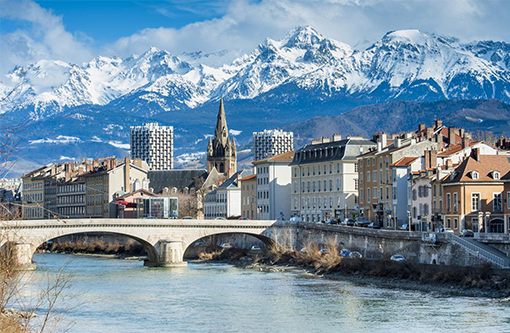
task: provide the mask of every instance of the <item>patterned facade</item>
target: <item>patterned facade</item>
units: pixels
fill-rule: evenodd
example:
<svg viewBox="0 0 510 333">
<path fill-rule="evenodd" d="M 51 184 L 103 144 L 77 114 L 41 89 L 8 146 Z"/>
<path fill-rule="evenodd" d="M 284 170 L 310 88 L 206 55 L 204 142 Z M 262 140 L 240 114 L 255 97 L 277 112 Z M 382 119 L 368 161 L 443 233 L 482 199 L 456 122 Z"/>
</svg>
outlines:
<svg viewBox="0 0 510 333">
<path fill-rule="evenodd" d="M 293 132 L 285 132 L 281 130 L 265 130 L 262 132 L 253 132 L 253 146 L 254 160 L 257 161 L 269 158 L 273 156 L 282 154 L 293 150 Z"/>
<path fill-rule="evenodd" d="M 151 170 L 169 170 L 173 168 L 173 126 L 161 126 L 157 123 L 148 123 L 143 126 L 131 126 L 131 139 L 130 143 L 131 147 L 131 159 L 141 159 L 147 162 Z"/>
</svg>

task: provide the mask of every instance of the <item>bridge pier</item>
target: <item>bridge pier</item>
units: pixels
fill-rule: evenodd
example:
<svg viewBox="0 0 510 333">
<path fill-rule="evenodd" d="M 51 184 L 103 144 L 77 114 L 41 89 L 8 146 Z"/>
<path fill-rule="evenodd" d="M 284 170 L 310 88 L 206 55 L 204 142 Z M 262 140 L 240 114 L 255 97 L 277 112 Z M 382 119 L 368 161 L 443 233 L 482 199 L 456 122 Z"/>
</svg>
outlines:
<svg viewBox="0 0 510 333">
<path fill-rule="evenodd" d="M 19 242 L 10 242 L 5 245 L 4 251 L 10 251 L 11 258 L 14 262 L 16 270 L 35 270 L 35 264 L 32 263 L 33 252 L 33 248 L 32 244 Z"/>
<path fill-rule="evenodd" d="M 158 253 L 158 261 L 153 261 L 147 260 L 144 264 L 145 266 L 154 267 L 182 267 L 187 265 L 187 262 L 183 261 L 184 251 L 182 242 L 178 241 L 172 241 L 160 240 L 156 246 Z"/>
</svg>

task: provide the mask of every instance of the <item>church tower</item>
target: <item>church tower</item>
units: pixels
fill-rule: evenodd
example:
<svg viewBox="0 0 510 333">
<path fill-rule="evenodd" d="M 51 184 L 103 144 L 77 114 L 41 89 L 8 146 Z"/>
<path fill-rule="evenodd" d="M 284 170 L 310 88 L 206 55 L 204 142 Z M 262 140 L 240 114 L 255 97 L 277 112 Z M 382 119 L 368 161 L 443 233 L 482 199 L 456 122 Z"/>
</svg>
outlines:
<svg viewBox="0 0 510 333">
<path fill-rule="evenodd" d="M 227 176 L 233 175 L 237 170 L 237 152 L 234 138 L 230 139 L 229 136 L 224 107 L 223 102 L 223 98 L 221 98 L 214 137 L 214 139 L 209 139 L 207 150 L 207 169 L 209 173 L 214 166 L 219 173 L 227 174 Z"/>
</svg>

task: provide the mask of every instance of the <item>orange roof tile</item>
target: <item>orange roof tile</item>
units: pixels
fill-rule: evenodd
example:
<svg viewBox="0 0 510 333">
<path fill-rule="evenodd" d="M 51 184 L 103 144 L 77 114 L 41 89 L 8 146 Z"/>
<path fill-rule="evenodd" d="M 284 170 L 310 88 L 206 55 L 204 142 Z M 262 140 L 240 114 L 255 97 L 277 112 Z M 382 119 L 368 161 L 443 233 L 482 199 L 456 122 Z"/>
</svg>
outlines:
<svg viewBox="0 0 510 333">
<path fill-rule="evenodd" d="M 418 157 L 404 157 L 390 165 L 393 166 L 398 166 L 396 167 L 406 166 L 415 161 Z"/>
<path fill-rule="evenodd" d="M 254 161 L 253 164 L 259 164 L 267 162 L 292 162 L 292 161 L 294 157 L 295 153 L 294 151 L 290 151 L 288 152 L 270 157 L 269 158 L 257 161 Z"/>
<path fill-rule="evenodd" d="M 445 183 L 468 182 L 481 182 L 500 181 L 493 178 L 492 172 L 496 171 L 500 173 L 500 178 L 502 178 L 510 172 L 510 160 L 508 156 L 502 155 L 480 155 L 478 161 L 471 155 L 463 161 L 455 170 L 456 175 L 453 179 L 450 177 L 444 181 Z M 471 171 L 478 171 L 478 179 L 473 179 Z"/>
<path fill-rule="evenodd" d="M 256 178 L 256 174 L 252 175 L 239 179 L 241 180 L 238 181 L 245 181 L 249 180 L 254 179 Z"/>
</svg>

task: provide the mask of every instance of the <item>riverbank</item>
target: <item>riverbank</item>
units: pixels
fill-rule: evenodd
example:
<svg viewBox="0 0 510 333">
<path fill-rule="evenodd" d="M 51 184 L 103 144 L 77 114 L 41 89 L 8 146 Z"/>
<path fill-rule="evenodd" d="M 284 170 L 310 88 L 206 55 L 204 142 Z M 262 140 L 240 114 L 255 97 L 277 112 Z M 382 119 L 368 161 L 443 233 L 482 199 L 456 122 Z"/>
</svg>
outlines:
<svg viewBox="0 0 510 333">
<path fill-rule="evenodd" d="M 431 293 L 441 296 L 460 296 L 494 298 L 504 301 L 510 301 L 510 282 L 508 278 L 495 274 L 489 265 L 479 268 L 455 267 L 448 266 L 425 265 L 403 262 L 397 262 L 386 260 L 368 260 L 360 258 L 344 258 L 335 253 L 321 253 L 312 249 L 311 253 L 292 251 L 268 251 L 264 253 L 260 253 L 235 249 L 204 254 L 200 257 L 206 262 L 223 262 L 232 264 L 237 267 L 269 272 L 287 272 L 302 273 L 333 280 L 349 281 L 357 284 L 396 289 L 412 290 Z"/>
</svg>

